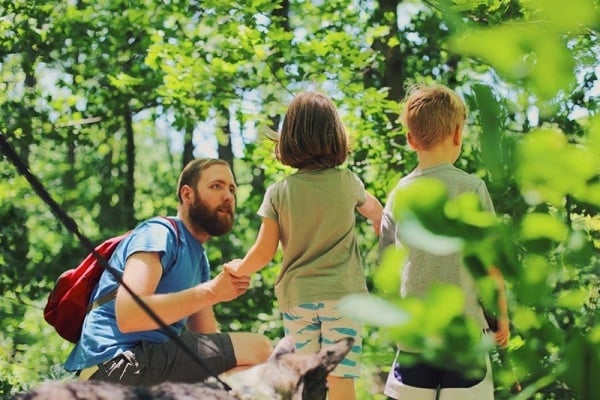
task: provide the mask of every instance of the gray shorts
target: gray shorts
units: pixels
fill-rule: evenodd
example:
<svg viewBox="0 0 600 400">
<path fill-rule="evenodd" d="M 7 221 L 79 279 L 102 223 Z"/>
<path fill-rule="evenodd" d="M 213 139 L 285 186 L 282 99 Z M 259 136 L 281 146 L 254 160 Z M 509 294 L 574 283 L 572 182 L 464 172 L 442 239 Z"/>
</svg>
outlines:
<svg viewBox="0 0 600 400">
<path fill-rule="evenodd" d="M 132 351 L 126 351 L 108 361 L 98 365 L 98 370 L 88 379 L 93 380 L 140 386 L 150 386 L 164 381 L 192 383 L 202 381 L 214 374 L 218 375 L 236 366 L 236 361 L 233 346 L 229 335 L 224 333 L 206 334 L 198 334 L 185 331 L 180 337 L 187 347 L 195 353 L 211 371 L 208 371 L 190 356 L 174 342 L 158 343 L 143 342 Z"/>
</svg>

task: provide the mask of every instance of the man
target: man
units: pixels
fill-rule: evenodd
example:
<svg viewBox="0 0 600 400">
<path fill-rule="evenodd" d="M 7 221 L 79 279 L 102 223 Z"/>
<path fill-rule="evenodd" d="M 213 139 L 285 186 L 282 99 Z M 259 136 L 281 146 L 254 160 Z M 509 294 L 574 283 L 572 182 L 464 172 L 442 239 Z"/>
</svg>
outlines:
<svg viewBox="0 0 600 400">
<path fill-rule="evenodd" d="M 262 335 L 251 333 L 219 333 L 217 322 L 212 310 L 214 304 L 235 299 L 247 290 L 250 280 L 248 276 L 235 277 L 224 269 L 214 279 L 210 279 L 209 265 L 203 245 L 210 237 L 224 235 L 233 228 L 236 186 L 230 166 L 224 160 L 210 159 L 199 159 L 191 162 L 183 169 L 178 182 L 178 212 L 176 218 L 154 218 L 141 223 L 121 242 L 109 261 L 111 266 L 123 273 L 123 280 L 158 317 L 177 332 L 184 343 L 191 349 L 217 374 L 233 368 L 253 365 L 264 361 L 271 352 L 271 343 Z M 92 309 L 84 321 L 82 336 L 65 363 L 65 368 L 70 371 L 79 371 L 80 379 L 91 379 L 135 385 L 152 385 L 163 381 L 194 382 L 203 380 L 210 375 L 206 370 L 184 352 L 137 303 L 127 290 L 119 286 L 116 298 Z M 97 299 L 114 290 L 119 284 L 112 274 L 104 272 L 92 298 Z"/>
</svg>

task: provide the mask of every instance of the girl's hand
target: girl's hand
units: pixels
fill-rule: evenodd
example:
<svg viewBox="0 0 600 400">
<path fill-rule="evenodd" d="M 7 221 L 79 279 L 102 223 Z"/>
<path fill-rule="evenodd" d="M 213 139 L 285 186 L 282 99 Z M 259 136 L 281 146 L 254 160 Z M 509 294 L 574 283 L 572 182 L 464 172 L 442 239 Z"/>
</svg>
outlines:
<svg viewBox="0 0 600 400">
<path fill-rule="evenodd" d="M 238 277 L 243 275 L 238 275 L 237 272 L 239 266 L 242 260 L 240 259 L 234 259 L 226 263 L 223 264 L 223 269 L 227 271 L 232 275 Z"/>
</svg>

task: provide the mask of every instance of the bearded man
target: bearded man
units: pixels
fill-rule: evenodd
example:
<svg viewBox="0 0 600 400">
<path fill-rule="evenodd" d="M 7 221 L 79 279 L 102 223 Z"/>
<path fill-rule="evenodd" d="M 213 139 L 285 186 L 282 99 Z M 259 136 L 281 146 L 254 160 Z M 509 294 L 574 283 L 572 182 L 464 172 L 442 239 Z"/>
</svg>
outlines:
<svg viewBox="0 0 600 400">
<path fill-rule="evenodd" d="M 177 193 L 179 201 L 177 217 L 153 218 L 140 223 L 118 246 L 109 261 L 111 266 L 121 272 L 124 283 L 165 323 L 175 330 L 187 347 L 196 353 L 216 375 L 236 367 L 245 367 L 260 363 L 267 359 L 272 349 L 270 341 L 263 335 L 243 332 L 221 333 L 212 309 L 215 304 L 235 299 L 247 290 L 250 280 L 248 276 L 236 277 L 224 269 L 212 279 L 204 245 L 210 237 L 224 235 L 233 229 L 236 185 L 230 166 L 226 161 L 217 159 L 197 159 L 186 165 L 179 177 Z M 78 373 L 80 379 L 98 380 L 140 386 L 150 386 L 164 381 L 177 382 L 199 382 L 209 377 L 209 372 L 183 351 L 138 304 L 128 291 L 121 287 L 112 274 L 105 270 L 92 297 L 96 300 L 114 292 L 116 297 L 95 307 L 86 315 L 80 339 L 66 361 L 65 368 Z"/>
</svg>

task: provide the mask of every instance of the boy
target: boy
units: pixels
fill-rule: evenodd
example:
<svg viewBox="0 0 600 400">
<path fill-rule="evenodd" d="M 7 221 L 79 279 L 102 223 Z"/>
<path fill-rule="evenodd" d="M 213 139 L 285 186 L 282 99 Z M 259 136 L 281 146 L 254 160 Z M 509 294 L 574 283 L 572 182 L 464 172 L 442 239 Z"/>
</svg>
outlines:
<svg viewBox="0 0 600 400">
<path fill-rule="evenodd" d="M 473 192 L 477 194 L 485 211 L 493 212 L 493 206 L 485 184 L 482 180 L 453 166 L 461 151 L 463 129 L 467 114 L 466 106 L 456 93 L 443 85 L 419 85 L 409 92 L 401 119 L 408 131 L 407 135 L 409 146 L 417 152 L 418 162 L 416 169 L 400 180 L 392 192 L 386 205 L 382 219 L 380 242 L 381 250 L 390 245 L 401 246 L 393 213 L 393 199 L 397 191 L 417 179 L 424 177 L 437 179 L 445 183 L 450 199 L 466 192 Z M 423 361 L 407 366 L 395 363 L 388 377 L 384 392 L 389 398 L 418 400 L 423 399 L 438 399 L 442 400 L 459 399 L 494 399 L 489 359 L 486 360 L 487 372 L 481 380 L 465 377 L 459 372 L 439 367 Z M 451 284 L 461 288 L 465 297 L 465 314 L 479 322 L 483 330 L 488 329 L 472 278 L 462 263 L 461 253 L 439 256 L 408 246 L 408 257 L 404 266 L 400 293 L 402 297 L 424 295 L 433 283 Z M 502 275 L 492 266 L 490 274 L 498 281 L 500 318 L 495 338 L 500 347 L 507 344 L 509 336 L 506 301 L 504 296 Z M 411 352 L 400 344 L 399 351 Z"/>
</svg>

